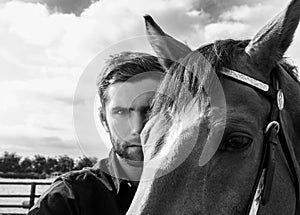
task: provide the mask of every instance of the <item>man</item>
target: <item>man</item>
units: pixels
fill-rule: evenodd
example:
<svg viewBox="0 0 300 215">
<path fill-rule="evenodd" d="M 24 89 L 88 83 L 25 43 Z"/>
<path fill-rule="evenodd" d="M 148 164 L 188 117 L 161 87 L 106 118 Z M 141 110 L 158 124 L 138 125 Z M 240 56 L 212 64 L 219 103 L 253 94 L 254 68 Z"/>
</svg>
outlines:
<svg viewBox="0 0 300 215">
<path fill-rule="evenodd" d="M 99 110 L 100 119 L 106 131 L 109 133 L 112 145 L 112 150 L 108 158 L 102 160 L 92 168 L 84 169 L 80 171 L 74 171 L 60 176 L 40 198 L 35 205 L 29 210 L 29 215 L 77 215 L 82 214 L 86 215 L 107 214 L 125 214 L 129 207 L 134 196 L 138 183 L 142 169 L 143 155 L 140 138 L 140 134 L 144 126 L 146 119 L 146 115 L 155 91 L 159 84 L 163 75 L 163 70 L 156 57 L 143 53 L 123 52 L 113 56 L 108 61 L 103 71 L 99 76 L 97 83 L 101 106 Z"/>
</svg>

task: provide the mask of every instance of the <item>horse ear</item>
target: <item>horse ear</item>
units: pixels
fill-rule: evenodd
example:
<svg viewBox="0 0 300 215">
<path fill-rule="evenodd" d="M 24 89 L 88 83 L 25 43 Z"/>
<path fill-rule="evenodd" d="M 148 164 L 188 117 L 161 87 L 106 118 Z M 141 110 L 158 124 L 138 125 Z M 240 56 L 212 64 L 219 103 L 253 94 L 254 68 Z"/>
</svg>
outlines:
<svg viewBox="0 0 300 215">
<path fill-rule="evenodd" d="M 158 26 L 150 15 L 146 15 L 144 16 L 147 34 L 150 44 L 160 59 L 161 64 L 166 68 L 168 69 L 173 62 L 176 61 L 185 56 L 192 51 L 188 46 L 181 42 L 180 42 L 167 34 Z"/>
<path fill-rule="evenodd" d="M 260 30 L 258 34 L 253 38 L 245 49 L 245 52 L 253 59 L 257 62 L 260 60 L 260 62 L 272 62 L 272 64 L 276 62 L 282 58 L 285 52 L 290 45 L 293 39 L 293 36 L 298 25 L 300 16 L 300 0 L 293 0 L 286 9 Z M 271 65 L 261 65 L 265 68 L 266 66 L 268 67 Z"/>
</svg>

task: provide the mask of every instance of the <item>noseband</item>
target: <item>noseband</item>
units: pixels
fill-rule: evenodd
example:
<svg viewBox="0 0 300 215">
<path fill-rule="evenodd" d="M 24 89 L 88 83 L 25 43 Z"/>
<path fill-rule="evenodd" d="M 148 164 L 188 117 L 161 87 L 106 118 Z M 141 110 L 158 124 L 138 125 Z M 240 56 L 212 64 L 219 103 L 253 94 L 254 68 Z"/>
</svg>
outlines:
<svg viewBox="0 0 300 215">
<path fill-rule="evenodd" d="M 247 215 L 256 215 L 261 205 L 264 206 L 269 202 L 271 194 L 272 185 L 276 164 L 275 155 L 275 151 L 278 145 L 280 145 L 282 149 L 287 162 L 290 173 L 296 192 L 296 204 L 295 215 L 300 215 L 300 204 L 299 195 L 300 193 L 298 164 L 292 152 L 293 146 L 283 126 L 281 112 L 284 107 L 284 95 L 281 90 L 277 72 L 272 72 L 272 77 L 271 86 L 249 76 L 227 68 L 223 68 L 221 72 L 226 78 L 232 79 L 257 90 L 264 95 L 269 98 L 272 106 L 267 125 L 264 132 L 263 149 L 262 158 L 259 167 L 255 182 L 250 198 L 247 209 Z M 278 65 L 280 70 L 284 70 L 279 64 Z"/>
</svg>

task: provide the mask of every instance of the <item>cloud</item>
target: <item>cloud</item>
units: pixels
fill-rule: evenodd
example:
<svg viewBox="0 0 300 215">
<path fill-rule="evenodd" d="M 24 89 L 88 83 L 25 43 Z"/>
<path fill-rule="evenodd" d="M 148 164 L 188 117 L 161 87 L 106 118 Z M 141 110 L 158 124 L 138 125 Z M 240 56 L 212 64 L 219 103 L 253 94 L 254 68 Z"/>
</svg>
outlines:
<svg viewBox="0 0 300 215">
<path fill-rule="evenodd" d="M 226 39 L 230 38 L 237 39 L 250 39 L 265 25 L 274 17 L 285 8 L 286 2 L 276 0 L 271 3 L 268 1 L 263 3 L 253 4 L 250 7 L 248 4 L 236 6 L 237 5 L 231 6 L 228 10 L 224 10 L 218 14 L 218 20 L 208 24 L 204 28 L 204 34 L 207 42 L 212 42 L 218 39 Z M 300 65 L 300 55 L 296 48 L 299 47 L 299 43 L 298 38 L 300 38 L 299 29 L 295 32 L 294 41 L 285 56 L 292 57 L 296 65 Z"/>
<path fill-rule="evenodd" d="M 173 0 L 166 1 L 154 0 L 150 5 L 144 0 L 139 1 L 135 0 L 127 1 L 121 0 L 111 1 L 105 0 L 95 2 L 78 17 L 72 14 L 50 13 L 43 4 L 18 2 L 8 2 L 2 6 L 0 16 L 1 31 L 3 32 L 0 44 L 2 48 L 2 55 L 9 61 L 17 61 L 17 63 L 22 65 L 26 64 L 55 65 L 63 65 L 70 64 L 74 66 L 75 62 L 79 65 L 85 64 L 99 51 L 105 49 L 108 45 L 113 44 L 125 38 L 141 35 L 145 33 L 142 15 L 147 13 L 152 14 L 163 26 L 165 22 L 169 32 L 180 37 L 197 34 L 194 23 L 198 25 L 205 22 L 207 16 L 203 15 L 199 16 L 191 14 L 192 6 L 192 0 L 183 3 Z"/>
<path fill-rule="evenodd" d="M 205 26 L 205 34 L 206 38 L 211 40 L 229 38 L 246 38 L 248 39 L 255 35 L 258 30 L 264 25 L 280 11 L 284 8 L 282 2 L 277 0 L 272 2 L 272 4 L 266 3 L 265 4 L 252 2 L 251 4 L 242 4 L 243 1 L 236 3 L 236 1 L 231 1 L 232 4 L 229 3 L 226 7 L 223 7 L 215 17 L 215 19 Z M 216 4 L 216 7 L 223 6 L 222 3 Z"/>
<path fill-rule="evenodd" d="M 194 2 L 194 9 L 200 11 L 204 12 L 209 14 L 212 20 L 212 21 L 216 21 L 219 19 L 220 15 L 224 13 L 224 11 L 230 11 L 233 7 L 246 6 L 252 7 L 260 3 L 269 4 L 270 4 L 270 0 L 265 1 L 259 0 L 210 0 L 199 0 Z"/>
<path fill-rule="evenodd" d="M 51 11 L 59 12 L 64 13 L 73 13 L 77 15 L 78 16 L 93 3 L 98 0 L 40 0 L 40 2 L 44 2 Z"/>
<path fill-rule="evenodd" d="M 72 13 L 78 16 L 93 3 L 99 0 L 18 0 L 20 1 L 30 3 L 39 3 L 46 6 L 48 10 L 52 13 L 64 13 L 68 14 Z M 14 0 L 4 0 L 4 2 L 7 2 L 12 1 Z"/>
<path fill-rule="evenodd" d="M 73 98 L 73 88 L 75 88 L 75 84 L 68 80 L 56 78 L 47 80 L 43 79 L 38 80 L 16 81 L 12 81 L 0 82 L 0 96 L 1 100 L 0 113 L 0 134 L 1 150 L 14 151 L 28 154 L 29 150 L 33 153 L 44 153 L 55 152 L 60 153 L 65 146 L 64 144 L 55 144 L 45 137 L 54 136 L 64 141 L 72 140 L 75 144 L 76 137 L 74 133 L 72 115 L 72 106 L 63 103 L 57 100 L 65 98 Z M 74 145 L 69 145 L 69 151 L 75 151 L 74 147 L 78 150 L 78 146 Z M 40 143 L 42 146 L 35 146 L 34 144 Z M 30 139 L 37 141 L 34 142 L 26 141 Z M 52 147 L 52 150 L 45 149 Z M 41 138 L 46 138 L 42 142 Z M 56 100 L 51 97 L 55 96 Z"/>
<path fill-rule="evenodd" d="M 150 4 L 146 1 L 135 0 L 129 1 L 118 0 L 114 1 L 103 0 L 95 2 L 80 12 L 80 16 L 72 14 L 61 13 L 59 7 L 56 11 L 49 11 L 48 8 L 62 2 L 54 1 L 9 1 L 0 3 L 0 64 L 2 72 L 0 76 L 0 98 L 2 102 L 0 109 L 0 141 L 6 144 L 1 146 L 1 150 L 10 149 L 24 150 L 29 153 L 30 142 L 36 143 L 35 152 L 45 150 L 45 153 L 56 150 L 58 153 L 64 148 L 64 144 L 55 144 L 44 137 L 56 137 L 63 141 L 56 141 L 56 143 L 76 139 L 76 134 L 73 127 L 73 121 L 72 102 L 79 78 L 91 59 L 100 51 L 124 39 L 144 34 L 144 27 L 142 15 L 149 13 L 154 15 L 163 23 L 169 23 L 173 17 L 180 15 L 179 23 L 181 30 L 169 25 L 167 26 L 178 35 L 181 31 L 187 33 L 194 30 L 187 23 L 195 23 L 204 18 L 199 17 L 188 13 L 193 1 L 180 2 L 175 0 L 165 1 L 155 0 Z M 92 144 L 90 152 L 96 153 L 100 143 L 86 137 L 83 144 Z M 82 97 L 76 98 L 75 105 L 83 105 L 89 98 Z M 100 146 L 99 152 L 102 156 L 108 150 Z M 36 146 L 38 142 L 48 147 Z M 135 44 L 127 49 L 140 45 Z M 64 3 L 70 4 L 70 0 Z M 25 145 L 29 147 L 24 149 Z M 50 147 L 54 147 L 51 151 Z"/>
<path fill-rule="evenodd" d="M 71 139 L 65 140 L 55 136 L 41 137 L 34 137 L 21 136 L 17 137 L 1 137 L 0 140 L 1 148 L 3 151 L 16 152 L 22 156 L 32 156 L 38 154 L 49 156 L 53 156 L 62 155 L 66 154 L 75 158 L 81 153 L 77 146 L 76 141 Z M 16 144 L 18 147 L 18 151 L 16 151 Z"/>
</svg>

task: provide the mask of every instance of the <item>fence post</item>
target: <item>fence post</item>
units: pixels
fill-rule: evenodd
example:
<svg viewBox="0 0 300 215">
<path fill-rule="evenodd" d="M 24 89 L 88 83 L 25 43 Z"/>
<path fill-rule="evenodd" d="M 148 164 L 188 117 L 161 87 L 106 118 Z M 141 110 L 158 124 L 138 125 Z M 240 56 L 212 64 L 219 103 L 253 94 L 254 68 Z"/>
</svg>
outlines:
<svg viewBox="0 0 300 215">
<path fill-rule="evenodd" d="M 30 199 L 29 205 L 29 209 L 34 205 L 35 195 L 36 187 L 36 183 L 34 182 L 31 183 Z"/>
</svg>

